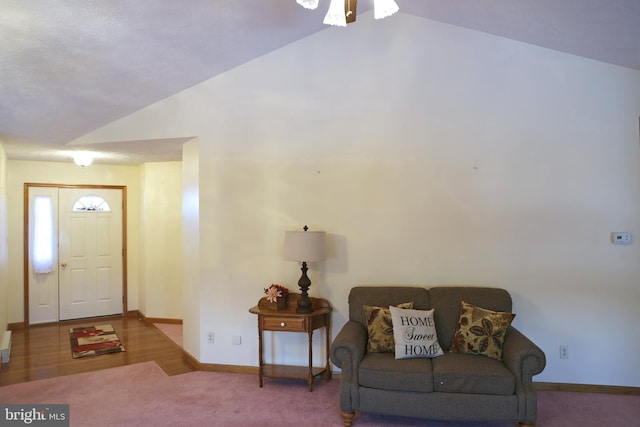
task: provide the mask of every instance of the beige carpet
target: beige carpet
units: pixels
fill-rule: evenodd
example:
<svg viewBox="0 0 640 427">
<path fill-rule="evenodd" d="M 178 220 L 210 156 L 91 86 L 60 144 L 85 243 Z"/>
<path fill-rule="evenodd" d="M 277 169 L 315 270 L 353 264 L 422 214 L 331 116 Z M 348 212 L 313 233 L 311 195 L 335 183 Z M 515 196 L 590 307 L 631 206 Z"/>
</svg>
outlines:
<svg viewBox="0 0 640 427">
<path fill-rule="evenodd" d="M 322 427 L 341 427 L 342 423 L 339 413 L 339 380 L 317 380 L 313 392 L 309 394 L 305 380 L 267 380 L 263 388 L 258 387 L 258 376 L 199 371 L 169 377 L 154 361 L 140 364 L 0 387 L 0 401 L 4 404 L 44 404 L 57 403 L 70 405 L 70 423 L 71 427 L 152 426 L 278 427 L 287 426 Z M 638 425 L 640 417 L 640 396 L 606 395 L 587 393 L 538 392 L 538 427 L 596 427 L 609 426 L 622 427 Z M 357 416 L 353 427 L 518 427 L 515 422 L 447 422 L 378 415 L 368 413 Z"/>
</svg>

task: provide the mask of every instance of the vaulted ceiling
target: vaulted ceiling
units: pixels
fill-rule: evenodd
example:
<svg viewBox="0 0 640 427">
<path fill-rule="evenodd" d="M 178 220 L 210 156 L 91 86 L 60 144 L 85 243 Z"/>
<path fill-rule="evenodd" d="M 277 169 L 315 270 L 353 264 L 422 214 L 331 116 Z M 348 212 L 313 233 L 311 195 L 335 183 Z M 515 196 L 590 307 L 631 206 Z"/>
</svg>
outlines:
<svg viewBox="0 0 640 427">
<path fill-rule="evenodd" d="M 0 0 L 0 140 L 10 159 L 67 161 L 71 141 L 106 124 L 260 56 L 319 31 L 341 31 L 321 24 L 330 0 L 320 0 L 320 7 L 313 11 L 302 8 L 293 0 L 191 0 L 184 2 L 165 0 L 114 0 L 94 2 L 83 0 Z M 633 69 L 640 70 L 640 0 L 397 0 L 400 12 L 496 35 Z M 112 153 L 107 163 L 135 164 L 144 161 L 175 160 L 180 158 L 180 146 L 185 140 L 177 139 L 129 142 L 121 141 L 101 144 L 101 149 Z M 359 0 L 358 16 L 372 9 L 372 0 Z M 372 19 L 371 14 L 357 19 Z"/>
</svg>

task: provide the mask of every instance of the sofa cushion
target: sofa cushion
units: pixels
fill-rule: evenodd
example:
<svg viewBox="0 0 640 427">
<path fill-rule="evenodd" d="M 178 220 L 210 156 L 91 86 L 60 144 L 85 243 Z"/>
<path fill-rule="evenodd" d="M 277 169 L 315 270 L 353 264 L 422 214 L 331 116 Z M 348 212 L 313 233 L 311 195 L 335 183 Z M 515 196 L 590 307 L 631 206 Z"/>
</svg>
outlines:
<svg viewBox="0 0 640 427">
<path fill-rule="evenodd" d="M 363 308 L 368 331 L 368 342 L 367 351 L 372 352 L 393 352 L 395 347 L 393 328 L 391 315 L 388 307 L 368 306 L 364 305 Z M 413 308 L 413 302 L 408 302 L 397 305 L 401 308 Z"/>
<path fill-rule="evenodd" d="M 508 327 L 510 326 L 515 314 L 506 312 L 499 312 L 482 308 L 462 301 L 460 314 L 457 331 L 455 332 L 451 348 L 451 352 L 464 353 L 471 353 L 486 356 L 501 361 L 504 341 Z"/>
<path fill-rule="evenodd" d="M 471 354 L 447 353 L 445 355 L 431 360 L 433 367 L 434 390 L 438 392 L 465 393 L 478 394 L 511 395 L 515 393 L 515 378 L 504 364 L 494 359 Z"/>
<path fill-rule="evenodd" d="M 433 392 L 434 379 L 432 369 L 431 359 L 412 359 L 396 360 L 393 353 L 366 353 L 364 358 L 359 365 L 359 382 L 360 386 L 380 389 L 419 392 Z"/>
<path fill-rule="evenodd" d="M 433 316 L 434 310 L 417 310 L 389 307 L 393 325 L 393 333 L 395 344 L 395 359 L 418 358 L 431 358 L 443 355 L 443 352 L 438 342 Z"/>
</svg>

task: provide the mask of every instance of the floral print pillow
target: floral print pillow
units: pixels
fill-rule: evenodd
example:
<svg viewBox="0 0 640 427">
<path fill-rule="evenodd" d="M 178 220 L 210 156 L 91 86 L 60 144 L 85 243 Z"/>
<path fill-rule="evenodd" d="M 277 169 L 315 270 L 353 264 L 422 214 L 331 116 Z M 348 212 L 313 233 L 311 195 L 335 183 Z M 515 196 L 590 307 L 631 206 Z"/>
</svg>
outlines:
<svg viewBox="0 0 640 427">
<path fill-rule="evenodd" d="M 501 361 L 504 341 L 507 330 L 516 314 L 505 312 L 498 312 L 478 307 L 463 301 L 461 303 L 461 310 L 457 330 L 454 335 L 451 352 L 477 354 L 486 356 Z"/>
<path fill-rule="evenodd" d="M 391 315 L 388 307 L 366 306 L 366 304 L 363 308 L 365 319 L 368 329 L 368 352 L 394 352 L 395 345 Z M 397 305 L 398 308 L 413 309 L 413 302 L 402 303 Z"/>
</svg>

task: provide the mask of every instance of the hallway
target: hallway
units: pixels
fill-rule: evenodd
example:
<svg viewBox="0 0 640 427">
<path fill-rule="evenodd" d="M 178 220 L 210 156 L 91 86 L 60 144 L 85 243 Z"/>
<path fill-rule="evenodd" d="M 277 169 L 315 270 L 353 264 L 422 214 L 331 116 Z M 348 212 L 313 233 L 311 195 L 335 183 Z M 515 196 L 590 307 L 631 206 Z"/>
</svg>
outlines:
<svg viewBox="0 0 640 427">
<path fill-rule="evenodd" d="M 68 375 L 134 364 L 149 361 L 156 361 L 168 375 L 175 375 L 197 370 L 183 359 L 182 348 L 156 327 L 130 315 L 129 317 L 109 317 L 86 319 L 28 328 L 13 331 L 10 362 L 0 367 L 0 386 Z M 88 326 L 106 323 L 112 324 L 126 350 L 125 352 L 78 359 L 73 359 L 71 355 L 69 335 L 69 328 L 80 326 Z"/>
</svg>

